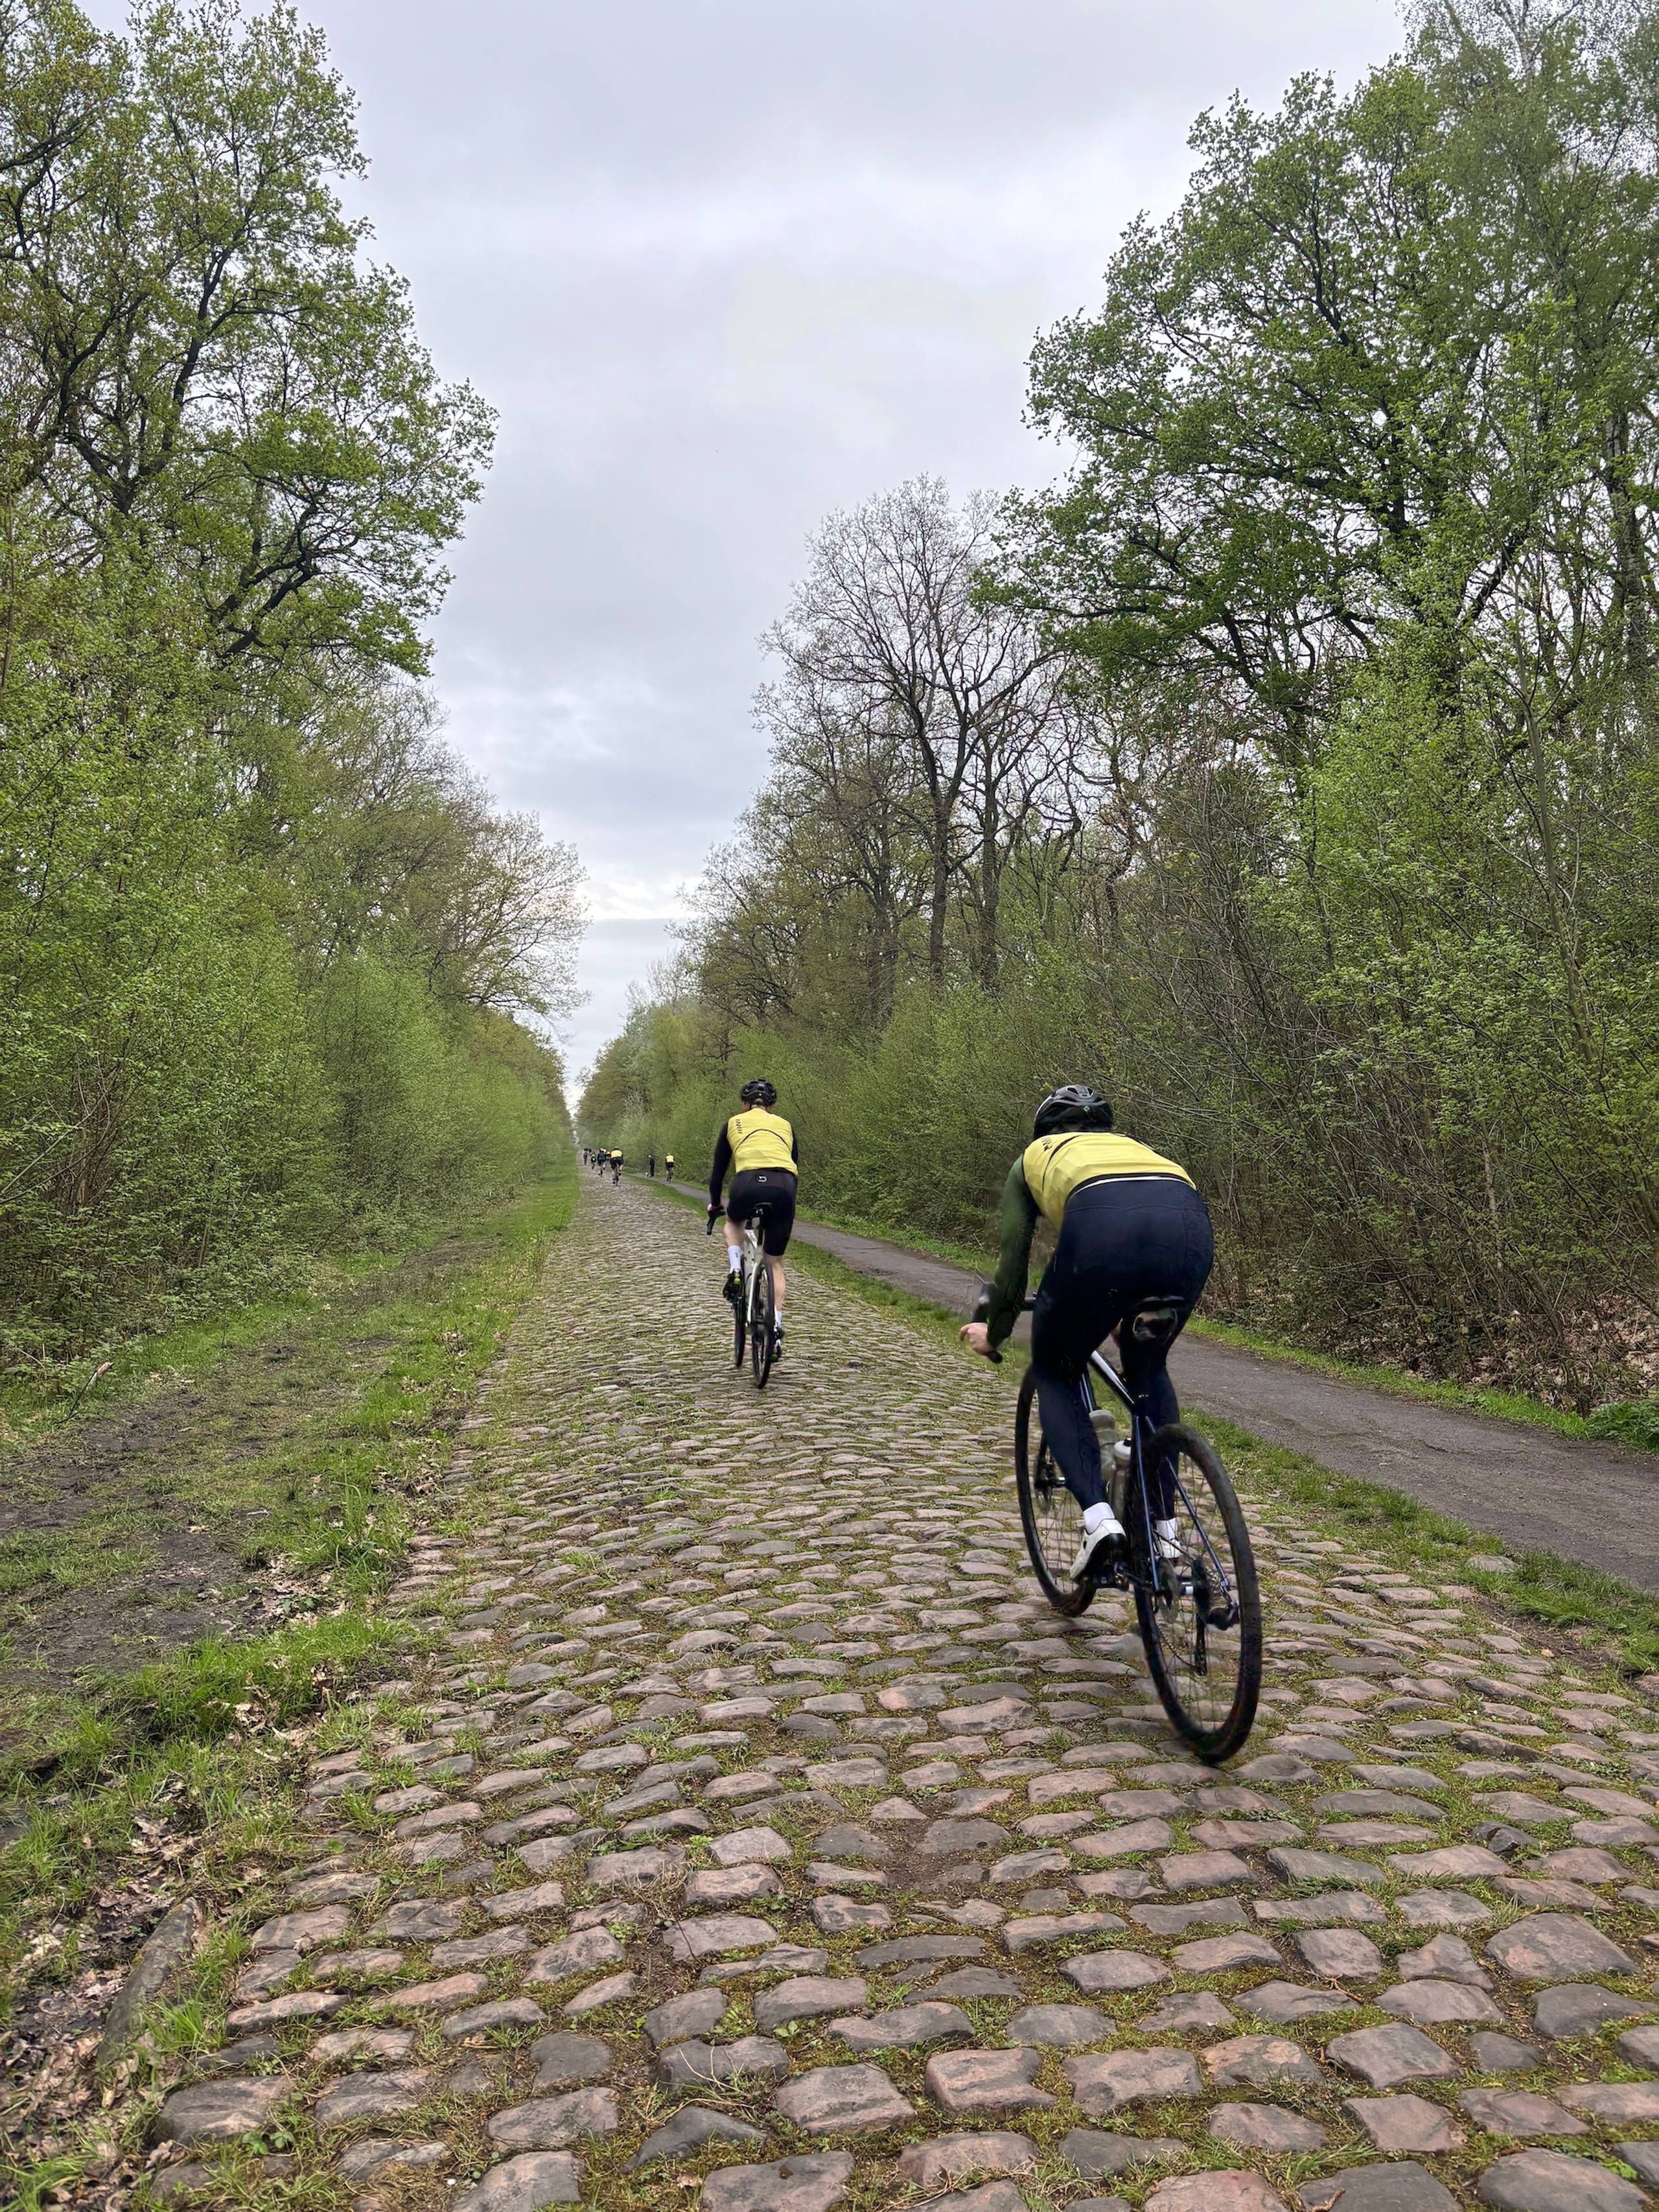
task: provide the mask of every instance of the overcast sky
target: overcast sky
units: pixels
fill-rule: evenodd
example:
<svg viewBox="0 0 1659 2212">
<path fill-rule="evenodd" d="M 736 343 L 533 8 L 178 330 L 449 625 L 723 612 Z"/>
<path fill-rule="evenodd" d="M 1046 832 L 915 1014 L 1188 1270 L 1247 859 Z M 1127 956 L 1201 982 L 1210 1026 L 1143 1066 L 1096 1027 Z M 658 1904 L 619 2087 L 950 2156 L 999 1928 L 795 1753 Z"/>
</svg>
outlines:
<svg viewBox="0 0 1659 2212">
<path fill-rule="evenodd" d="M 1350 81 L 1398 42 L 1399 20 L 1380 0 L 300 0 L 358 94 L 377 251 L 411 281 L 420 328 L 446 374 L 468 377 L 501 410 L 497 456 L 436 632 L 435 673 L 454 738 L 510 805 L 532 808 L 586 860 L 594 919 L 581 970 L 591 1001 L 565 1032 L 573 1073 L 622 1023 L 629 988 L 664 950 L 678 891 L 740 811 L 764 766 L 748 705 L 763 671 L 757 635 L 781 610 L 820 517 L 923 471 L 963 489 L 1041 480 L 1056 461 L 1021 424 L 1025 356 L 1040 325 L 1092 301 L 1117 232 L 1139 208 L 1165 211 L 1180 194 L 1191 118 L 1235 91 L 1272 103 L 1292 73 L 1316 68 Z"/>
</svg>

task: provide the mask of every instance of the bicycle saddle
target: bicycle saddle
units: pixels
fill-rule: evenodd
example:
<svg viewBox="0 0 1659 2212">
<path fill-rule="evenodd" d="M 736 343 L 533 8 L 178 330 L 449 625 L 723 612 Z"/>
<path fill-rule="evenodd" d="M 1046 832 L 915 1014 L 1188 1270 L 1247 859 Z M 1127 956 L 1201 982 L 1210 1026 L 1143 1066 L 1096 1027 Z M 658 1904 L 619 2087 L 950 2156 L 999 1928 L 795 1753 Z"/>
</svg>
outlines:
<svg viewBox="0 0 1659 2212">
<path fill-rule="evenodd" d="M 1127 1324 L 1136 1341 L 1152 1344 L 1170 1341 L 1185 1320 L 1185 1309 L 1178 1302 L 1154 1301 L 1134 1307 L 1127 1317 Z"/>
</svg>

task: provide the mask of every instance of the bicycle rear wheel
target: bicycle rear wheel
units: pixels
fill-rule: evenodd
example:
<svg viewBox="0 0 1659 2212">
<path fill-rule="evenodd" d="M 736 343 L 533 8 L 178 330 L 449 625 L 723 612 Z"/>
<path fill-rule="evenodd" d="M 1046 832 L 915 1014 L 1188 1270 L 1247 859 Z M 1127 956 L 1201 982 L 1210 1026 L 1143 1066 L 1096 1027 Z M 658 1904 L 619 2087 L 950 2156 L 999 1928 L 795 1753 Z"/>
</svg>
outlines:
<svg viewBox="0 0 1659 2212">
<path fill-rule="evenodd" d="M 1141 1502 L 1136 1496 L 1128 1518 L 1136 1553 L 1134 1584 L 1138 1620 L 1150 1673 L 1171 1724 L 1205 1760 L 1218 1764 L 1240 1748 L 1251 1732 L 1261 1685 L 1262 1626 L 1255 1565 L 1243 1511 L 1218 1455 L 1207 1440 L 1182 1425 L 1159 1430 L 1146 1446 L 1149 1462 L 1163 1449 L 1173 1453 L 1177 1555 L 1149 1565 L 1142 1557 L 1147 1532 Z"/>
<path fill-rule="evenodd" d="M 1096 1586 L 1092 1580 L 1076 1581 L 1070 1567 L 1082 1541 L 1082 1515 L 1042 1435 L 1034 1370 L 1028 1368 L 1020 1389 L 1016 1415 L 1015 1449 L 1018 1496 L 1025 1542 L 1036 1580 L 1050 1606 L 1067 1617 L 1081 1614 L 1093 1601 Z"/>
<path fill-rule="evenodd" d="M 775 1318 L 775 1290 L 770 1268 L 763 1258 L 755 1279 L 752 1317 L 750 1326 L 750 1353 L 754 1382 L 757 1389 L 764 1389 L 769 1379 L 773 1357 Z"/>
<path fill-rule="evenodd" d="M 744 1364 L 747 1347 L 748 1323 L 747 1320 L 750 1285 L 746 1273 L 739 1272 L 738 1294 L 732 1306 L 734 1326 L 734 1366 L 740 1370 Z"/>
</svg>

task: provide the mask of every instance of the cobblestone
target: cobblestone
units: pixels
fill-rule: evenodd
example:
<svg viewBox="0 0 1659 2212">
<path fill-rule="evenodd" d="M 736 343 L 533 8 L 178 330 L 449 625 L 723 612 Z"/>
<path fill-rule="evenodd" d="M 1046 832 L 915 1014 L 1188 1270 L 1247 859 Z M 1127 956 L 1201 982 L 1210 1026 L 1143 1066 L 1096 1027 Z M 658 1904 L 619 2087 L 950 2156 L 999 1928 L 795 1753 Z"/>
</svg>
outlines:
<svg viewBox="0 0 1659 2212">
<path fill-rule="evenodd" d="M 1459 1585 L 1419 1589 L 1267 1494 L 1247 1500 L 1265 1574 L 1268 1705 L 1235 1771 L 1218 1778 L 1182 1751 L 1152 1695 L 1127 1607 L 1109 1595 L 1076 1621 L 1051 1614 L 1026 1570 L 1009 1472 L 1010 1384 L 930 1336 L 798 1272 L 788 1356 L 763 1395 L 731 1367 L 726 1314 L 696 1218 L 647 1192 L 585 1187 L 578 1214 L 459 1445 L 441 1505 L 391 1606 L 431 1635 L 410 1682 L 340 1709 L 313 1769 L 291 1882 L 263 1890 L 217 2052 L 161 2107 L 155 2202 L 228 2203 L 221 2148 L 285 2172 L 268 2132 L 296 2120 L 299 2166 L 324 2166 L 364 2212 L 526 2212 L 575 2201 L 727 2212 L 866 2212 L 927 2194 L 936 2212 L 1021 2212 L 1116 2179 L 1150 2212 L 1638 2212 L 1658 2175 L 1659 1717 L 1638 1689 L 1617 1702 L 1473 1607 Z"/>
</svg>

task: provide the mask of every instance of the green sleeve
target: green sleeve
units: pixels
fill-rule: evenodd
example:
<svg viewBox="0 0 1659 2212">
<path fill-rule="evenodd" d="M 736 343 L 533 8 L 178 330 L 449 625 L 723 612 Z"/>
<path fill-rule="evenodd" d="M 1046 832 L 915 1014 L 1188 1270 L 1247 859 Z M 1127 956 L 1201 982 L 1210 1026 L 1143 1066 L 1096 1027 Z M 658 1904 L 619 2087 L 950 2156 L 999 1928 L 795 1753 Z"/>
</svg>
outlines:
<svg viewBox="0 0 1659 2212">
<path fill-rule="evenodd" d="M 1009 1337 L 1023 1305 L 1030 1250 L 1038 1211 L 1024 1179 L 1022 1158 L 1016 1158 L 1005 1184 L 1000 1207 L 1000 1256 L 987 1314 L 990 1342 L 995 1346 Z"/>
</svg>

